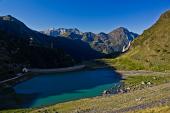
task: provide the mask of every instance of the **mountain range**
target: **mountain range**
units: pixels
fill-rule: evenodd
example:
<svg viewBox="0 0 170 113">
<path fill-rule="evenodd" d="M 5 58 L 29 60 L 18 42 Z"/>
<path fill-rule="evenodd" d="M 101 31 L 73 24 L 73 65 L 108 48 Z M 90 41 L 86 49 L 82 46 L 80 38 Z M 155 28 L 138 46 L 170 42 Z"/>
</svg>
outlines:
<svg viewBox="0 0 170 113">
<path fill-rule="evenodd" d="M 9 15 L 5 16 L 0 17 L 0 30 L 4 31 L 8 33 L 16 36 L 20 36 L 29 41 L 31 40 L 34 45 L 39 46 L 41 46 L 49 48 L 58 48 L 62 49 L 71 56 L 75 59 L 80 60 L 86 60 L 96 58 L 98 58 L 102 56 L 102 54 L 92 49 L 88 44 L 81 41 L 80 40 L 74 41 L 70 39 L 64 38 L 60 36 L 59 36 L 56 38 L 42 34 L 42 33 L 32 30 L 25 25 L 25 24 L 13 17 Z"/>
<path fill-rule="evenodd" d="M 138 34 L 131 32 L 128 31 L 128 29 L 121 27 L 120 27 L 107 34 L 102 32 L 98 34 L 97 34 L 90 32 L 82 32 L 76 28 L 70 29 L 61 28 L 57 29 L 53 28 L 47 30 L 41 31 L 40 32 L 49 36 L 57 37 L 60 36 L 70 39 L 75 40 L 80 40 L 89 44 L 91 47 L 92 48 L 97 51 L 106 54 L 111 54 L 115 52 L 126 52 L 124 51 L 128 50 L 130 44 L 138 35 Z"/>
</svg>

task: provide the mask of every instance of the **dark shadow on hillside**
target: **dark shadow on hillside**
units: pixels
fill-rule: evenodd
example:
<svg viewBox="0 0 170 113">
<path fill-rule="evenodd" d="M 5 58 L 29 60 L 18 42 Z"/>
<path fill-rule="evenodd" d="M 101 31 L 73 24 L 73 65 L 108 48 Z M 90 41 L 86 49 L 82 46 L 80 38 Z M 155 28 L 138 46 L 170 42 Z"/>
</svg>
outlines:
<svg viewBox="0 0 170 113">
<path fill-rule="evenodd" d="M 89 44 L 80 40 L 74 40 L 62 37 L 57 37 L 57 38 L 55 37 L 54 41 L 53 39 L 54 47 L 55 48 L 60 48 L 67 52 L 70 55 L 76 60 L 80 61 L 89 60 L 95 59 L 98 58 L 102 58 L 106 56 L 106 54 L 104 54 L 95 50 L 92 48 L 91 47 Z"/>
</svg>

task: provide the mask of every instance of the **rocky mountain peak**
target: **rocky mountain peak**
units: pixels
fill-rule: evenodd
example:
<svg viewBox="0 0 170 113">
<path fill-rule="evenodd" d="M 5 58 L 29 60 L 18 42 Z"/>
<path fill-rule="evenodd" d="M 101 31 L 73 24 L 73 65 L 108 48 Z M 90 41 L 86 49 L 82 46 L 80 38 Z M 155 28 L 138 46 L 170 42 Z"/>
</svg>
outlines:
<svg viewBox="0 0 170 113">
<path fill-rule="evenodd" d="M 61 36 L 68 37 L 69 35 L 73 35 L 74 34 L 78 35 L 83 34 L 76 28 L 68 28 L 70 29 L 62 28 L 54 29 L 56 28 L 50 28 L 50 29 L 42 31 L 40 31 L 41 33 L 51 36 L 58 37 L 56 36 Z"/>
<path fill-rule="evenodd" d="M 128 31 L 128 29 L 124 27 L 120 27 L 114 30 L 124 31 Z"/>
<path fill-rule="evenodd" d="M 125 33 L 129 33 L 128 29 L 123 27 L 120 27 L 116 29 L 109 33 L 109 35 L 112 35 L 113 36 L 117 34 L 118 35 L 124 34 Z"/>
</svg>

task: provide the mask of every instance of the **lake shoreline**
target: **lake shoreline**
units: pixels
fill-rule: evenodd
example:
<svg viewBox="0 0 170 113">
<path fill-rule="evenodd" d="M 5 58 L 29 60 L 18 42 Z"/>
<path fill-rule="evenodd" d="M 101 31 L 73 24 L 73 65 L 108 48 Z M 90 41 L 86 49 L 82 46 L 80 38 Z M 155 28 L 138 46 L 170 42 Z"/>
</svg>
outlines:
<svg viewBox="0 0 170 113">
<path fill-rule="evenodd" d="M 22 75 L 23 76 L 19 75 L 21 76 L 16 76 L 12 78 L 1 81 L 0 82 L 1 85 L 15 82 L 19 80 L 19 81 L 23 78 L 30 78 L 31 76 L 45 73 L 45 74 L 52 73 L 62 73 L 69 72 L 73 72 L 77 71 L 82 70 L 87 67 L 84 65 L 79 65 L 75 66 L 62 68 L 58 68 L 46 69 L 37 69 L 39 68 L 33 69 L 26 69 L 29 71 L 25 73 L 21 73 Z M 30 77 L 28 77 L 29 74 Z"/>
<path fill-rule="evenodd" d="M 80 70 L 72 71 L 72 72 L 81 71 L 79 72 L 84 71 L 95 70 L 100 69 L 104 69 L 104 68 L 113 70 L 114 71 L 120 75 L 122 75 L 121 78 L 125 78 L 132 75 L 133 76 L 144 74 L 150 74 L 148 75 L 153 74 L 168 74 L 165 72 L 166 73 L 162 72 L 155 72 L 143 70 L 136 71 L 134 70 L 130 71 L 116 70 L 110 67 L 102 66 L 98 67 L 88 68 L 87 67 Z M 13 81 L 12 85 L 11 86 L 12 89 L 13 87 L 14 86 L 30 79 L 35 78 L 33 77 L 38 77 L 40 73 L 30 73 L 28 74 L 27 72 L 27 75 L 18 79 L 17 81 Z M 101 96 L 97 96 L 91 97 L 83 98 L 81 99 L 97 98 L 101 98 L 102 96 L 102 91 L 100 95 Z M 45 106 L 47 105 L 43 106 L 40 107 L 47 107 L 52 105 L 56 105 L 54 104 L 49 105 Z M 105 95 L 108 96 L 114 95 L 112 94 L 110 95 Z M 63 73 L 67 73 L 67 72 L 60 72 Z M 110 90 L 108 89 L 110 88 L 106 89 L 104 90 Z M 74 100 L 70 100 L 73 101 L 77 100 L 76 99 Z M 116 94 L 120 94 L 118 93 L 120 92 L 116 93 Z M 67 102 L 71 102 L 69 101 L 65 101 Z M 65 103 L 65 102 L 61 102 L 61 103 Z M 71 72 L 68 72 L 68 74 L 69 73 Z M 60 104 L 60 103 L 56 103 L 59 104 Z M 42 75 L 43 77 L 43 74 Z"/>
<path fill-rule="evenodd" d="M 15 86 L 16 92 L 21 92 L 26 91 L 33 90 L 30 92 L 37 92 L 38 94 L 47 95 L 49 94 L 49 96 L 45 96 L 49 99 L 51 99 L 52 100 L 48 102 L 51 102 L 53 104 L 67 102 L 67 101 L 81 99 L 83 95 L 83 98 L 87 98 L 99 96 L 102 96 L 102 94 L 104 90 L 112 88 L 113 85 L 119 83 L 119 82 L 121 79 L 121 77 L 115 73 L 114 72 L 113 70 L 109 69 L 99 69 L 97 70 L 93 70 L 81 71 L 69 73 L 59 73 L 55 74 L 51 73 L 52 74 L 46 74 L 38 75 L 33 78 L 32 79 L 22 83 Z M 39 103 L 43 105 L 42 102 L 43 102 L 47 103 L 43 100 L 47 98 L 41 98 L 41 95 L 38 101 L 43 101 Z M 68 84 L 66 85 L 62 85 L 66 80 Z M 48 90 L 53 91 L 53 93 L 47 92 Z M 32 87 L 32 86 L 35 82 L 37 85 Z M 56 94 L 53 96 L 51 96 L 51 94 Z M 40 105 L 36 105 L 35 103 L 34 107 Z M 44 82 L 46 85 L 43 87 Z M 98 77 L 98 79 L 96 82 L 96 78 Z M 43 85 L 38 85 L 38 84 L 42 84 Z M 53 87 L 54 85 L 55 83 L 55 87 Z M 84 93 L 84 95 L 81 94 Z"/>
<path fill-rule="evenodd" d="M 44 74 L 57 73 L 64 73 L 69 72 L 84 71 L 93 70 L 100 69 L 104 69 L 106 68 L 111 69 L 117 73 L 124 78 L 126 76 L 134 75 L 149 74 L 159 74 L 161 75 L 168 74 L 170 73 L 169 71 L 167 72 L 159 72 L 144 70 L 117 70 L 114 68 L 110 66 L 103 65 L 91 66 L 85 64 L 79 65 L 78 65 L 70 67 L 60 68 L 44 69 L 27 69 L 31 71 L 30 72 L 22 74 L 24 75 L 20 77 L 13 77 L 17 79 L 10 78 L 12 79 L 11 81 L 5 80 L 3 80 L 8 82 L 4 83 L 0 83 L 0 84 L 4 85 L 2 84 L 9 84 L 7 83 L 14 85 L 15 85 L 22 82 L 22 81 L 26 81 L 28 78 L 28 80 L 40 74 Z M 17 81 L 14 81 L 15 80 Z"/>
<path fill-rule="evenodd" d="M 75 66 L 70 67 L 58 68 L 44 69 L 36 68 L 28 69 L 27 68 L 28 72 L 35 73 L 58 73 L 67 72 L 71 72 L 84 69 L 86 66 L 87 65 L 77 65 Z"/>
<path fill-rule="evenodd" d="M 104 69 L 106 68 L 111 69 L 117 73 L 123 78 L 126 76 L 134 75 L 149 74 L 159 74 L 161 75 L 168 74 L 170 73 L 169 71 L 167 72 L 159 72 L 144 70 L 117 70 L 114 68 L 110 66 L 103 65 L 91 66 L 85 64 L 79 65 L 78 65 L 70 67 L 60 68 L 44 69 L 27 69 L 31 71 L 30 72 L 22 74 L 24 75 L 20 77 L 13 77 L 17 79 L 10 78 L 12 79 L 11 81 L 5 80 L 3 81 L 8 81 L 4 83 L 0 83 L 0 84 L 4 85 L 2 84 L 9 84 L 7 83 L 14 85 L 15 85 L 24 81 L 31 79 L 31 78 L 36 76 L 40 74 L 44 74 L 57 73 L 61 73 L 81 71 L 95 70 L 100 69 Z M 15 80 L 17 81 L 14 81 Z"/>
</svg>

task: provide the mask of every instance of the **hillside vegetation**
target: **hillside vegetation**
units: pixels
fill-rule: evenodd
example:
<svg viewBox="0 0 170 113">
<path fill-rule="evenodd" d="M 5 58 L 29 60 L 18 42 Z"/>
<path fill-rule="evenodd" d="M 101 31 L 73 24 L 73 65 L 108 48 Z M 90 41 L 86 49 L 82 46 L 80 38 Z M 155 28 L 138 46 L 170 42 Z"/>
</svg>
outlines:
<svg viewBox="0 0 170 113">
<path fill-rule="evenodd" d="M 106 59 L 100 60 L 103 62 L 120 70 L 148 70 L 161 71 L 170 70 L 170 11 L 168 11 L 161 15 L 161 16 L 157 22 L 150 28 L 144 31 L 144 33 L 136 39 L 134 41 L 129 51 L 126 53 L 115 59 Z"/>
</svg>

